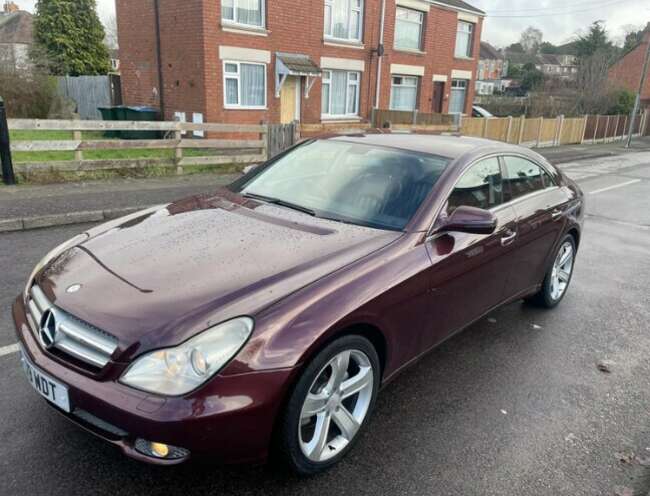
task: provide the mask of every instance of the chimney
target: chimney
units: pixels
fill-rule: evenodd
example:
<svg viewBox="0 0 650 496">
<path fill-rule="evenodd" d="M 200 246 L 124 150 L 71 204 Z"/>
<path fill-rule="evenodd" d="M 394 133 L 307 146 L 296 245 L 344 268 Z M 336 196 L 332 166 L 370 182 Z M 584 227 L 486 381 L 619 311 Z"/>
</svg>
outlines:
<svg viewBox="0 0 650 496">
<path fill-rule="evenodd" d="M 5 14 L 10 14 L 16 12 L 20 10 L 18 5 L 15 2 L 11 1 L 5 1 L 3 10 Z"/>
</svg>

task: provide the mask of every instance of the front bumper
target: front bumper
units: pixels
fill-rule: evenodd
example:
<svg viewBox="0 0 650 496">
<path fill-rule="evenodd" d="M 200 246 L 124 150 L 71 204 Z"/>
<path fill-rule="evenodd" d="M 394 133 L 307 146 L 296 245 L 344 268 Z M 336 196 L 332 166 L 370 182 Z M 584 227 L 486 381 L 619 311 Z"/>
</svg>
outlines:
<svg viewBox="0 0 650 496">
<path fill-rule="evenodd" d="M 296 369 L 286 369 L 227 376 L 220 374 L 199 390 L 184 397 L 160 397 L 130 388 L 115 381 L 92 378 L 67 367 L 46 352 L 35 339 L 27 319 L 23 300 L 19 297 L 13 305 L 13 317 L 19 342 L 32 363 L 68 387 L 72 412 L 68 414 L 57 409 L 61 413 L 87 430 L 120 448 L 128 456 L 149 463 L 168 465 L 186 461 L 188 457 L 177 460 L 164 460 L 146 456 L 134 449 L 137 438 L 163 443 L 189 450 L 192 456 L 209 456 L 222 463 L 258 462 L 267 459 L 274 423 Z"/>
</svg>

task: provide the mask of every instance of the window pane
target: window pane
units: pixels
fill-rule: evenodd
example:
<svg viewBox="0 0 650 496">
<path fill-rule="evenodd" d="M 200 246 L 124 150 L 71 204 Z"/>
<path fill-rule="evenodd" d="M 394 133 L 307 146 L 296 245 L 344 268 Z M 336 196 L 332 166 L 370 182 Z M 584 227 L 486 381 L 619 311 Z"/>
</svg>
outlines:
<svg viewBox="0 0 650 496">
<path fill-rule="evenodd" d="M 391 90 L 391 110 L 411 111 L 415 110 L 417 103 L 417 78 L 411 77 L 404 77 L 398 76 L 393 78 L 393 82 Z"/>
<path fill-rule="evenodd" d="M 472 53 L 472 39 L 473 25 L 469 23 L 463 22 L 459 22 L 458 25 L 455 54 L 458 57 L 471 57 Z"/>
<path fill-rule="evenodd" d="M 237 105 L 239 102 L 238 98 L 238 94 L 237 79 L 227 78 L 226 81 L 226 103 L 229 105 Z"/>
<path fill-rule="evenodd" d="M 360 32 L 361 28 L 360 19 L 360 13 L 357 11 L 353 11 L 351 14 L 352 17 L 351 22 L 351 27 L 350 38 L 355 39 L 361 39 Z"/>
<path fill-rule="evenodd" d="M 507 195 L 510 201 L 530 193 L 544 189 L 543 171 L 539 166 L 528 160 L 518 157 L 505 157 L 506 171 Z"/>
<path fill-rule="evenodd" d="M 347 73 L 344 71 L 332 71 L 331 74 L 331 110 L 331 114 L 336 115 L 343 115 L 346 113 L 347 83 Z"/>
<path fill-rule="evenodd" d="M 332 21 L 332 6 L 328 4 L 325 5 L 324 18 L 324 23 L 325 31 L 324 31 L 326 35 L 332 35 L 332 25 L 331 27 Z"/>
<path fill-rule="evenodd" d="M 333 37 L 348 39 L 349 37 L 349 30 L 350 0 L 333 0 Z"/>
<path fill-rule="evenodd" d="M 238 68 L 237 64 L 227 63 L 225 65 L 225 72 L 237 74 L 238 72 Z"/>
<path fill-rule="evenodd" d="M 256 26 L 262 26 L 262 0 L 236 0 L 236 21 L 240 23 Z"/>
<path fill-rule="evenodd" d="M 329 97 L 330 99 L 330 84 L 328 83 L 324 83 L 322 87 L 322 114 L 329 114 L 330 112 Z"/>
<path fill-rule="evenodd" d="M 357 114 L 357 100 L 358 86 L 355 84 L 353 84 L 348 87 L 348 99 L 347 114 Z"/>
<path fill-rule="evenodd" d="M 449 109 L 449 113 L 461 114 L 464 113 L 466 100 L 466 81 L 453 80 L 452 83 L 452 87 L 450 97 Z"/>
<path fill-rule="evenodd" d="M 226 20 L 234 20 L 234 0 L 222 0 L 222 18 Z"/>
<path fill-rule="evenodd" d="M 398 8 L 395 33 L 395 47 L 400 48 L 412 49 L 416 50 L 421 48 L 422 14 L 417 12 L 406 9 Z"/>
<path fill-rule="evenodd" d="M 266 75 L 265 66 L 246 64 L 241 64 L 241 76 L 242 106 L 265 106 L 265 77 Z"/>
<path fill-rule="evenodd" d="M 503 184 L 500 166 L 497 158 L 491 158 L 483 161 L 475 165 L 467 171 L 459 181 L 449 198 L 448 205 L 448 214 L 450 214 L 457 208 L 461 206 L 470 206 L 485 209 L 489 209 L 497 206 L 503 203 Z"/>
</svg>

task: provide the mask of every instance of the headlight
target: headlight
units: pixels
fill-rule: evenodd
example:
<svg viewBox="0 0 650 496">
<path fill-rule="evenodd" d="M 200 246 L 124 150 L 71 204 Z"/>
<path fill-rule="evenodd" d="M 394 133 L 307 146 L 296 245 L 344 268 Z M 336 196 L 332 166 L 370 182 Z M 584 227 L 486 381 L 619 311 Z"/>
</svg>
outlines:
<svg viewBox="0 0 650 496">
<path fill-rule="evenodd" d="M 88 239 L 89 235 L 85 233 L 76 236 L 73 238 L 63 243 L 52 250 L 44 257 L 41 260 L 34 268 L 27 282 L 24 293 L 27 298 L 27 296 L 37 274 L 48 264 L 57 257 L 72 248 L 82 243 Z"/>
<path fill-rule="evenodd" d="M 144 391 L 163 395 L 176 396 L 187 394 L 205 383 L 227 364 L 245 344 L 252 333 L 254 322 L 250 317 L 240 317 L 209 329 L 177 347 L 160 350 L 144 355 L 136 360 L 120 379 L 122 383 Z"/>
</svg>

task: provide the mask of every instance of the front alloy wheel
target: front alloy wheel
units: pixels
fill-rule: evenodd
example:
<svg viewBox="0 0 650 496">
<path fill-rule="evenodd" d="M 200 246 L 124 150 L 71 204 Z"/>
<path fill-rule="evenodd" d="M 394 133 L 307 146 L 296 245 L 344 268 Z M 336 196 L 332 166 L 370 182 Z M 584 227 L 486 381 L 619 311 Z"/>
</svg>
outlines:
<svg viewBox="0 0 650 496">
<path fill-rule="evenodd" d="M 379 362 L 376 351 L 370 342 L 361 336 L 347 336 L 330 344 L 311 362 L 298 382 L 288 404 L 283 423 L 281 444 L 286 459 L 293 470 L 304 475 L 315 474 L 328 468 L 340 460 L 353 444 L 373 407 L 379 383 Z"/>
</svg>

